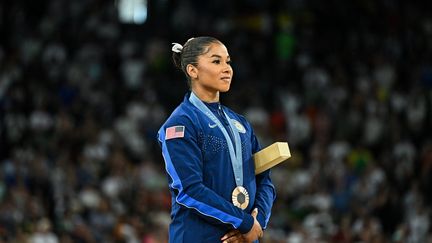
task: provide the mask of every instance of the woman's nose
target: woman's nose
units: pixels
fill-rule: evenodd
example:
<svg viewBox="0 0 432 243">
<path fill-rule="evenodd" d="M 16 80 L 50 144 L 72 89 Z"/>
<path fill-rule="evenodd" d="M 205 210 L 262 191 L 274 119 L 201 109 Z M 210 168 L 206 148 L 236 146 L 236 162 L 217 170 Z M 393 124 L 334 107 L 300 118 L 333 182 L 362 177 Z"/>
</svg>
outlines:
<svg viewBox="0 0 432 243">
<path fill-rule="evenodd" d="M 233 71 L 232 67 L 230 65 L 226 64 L 223 70 L 224 73 L 232 73 Z"/>
</svg>

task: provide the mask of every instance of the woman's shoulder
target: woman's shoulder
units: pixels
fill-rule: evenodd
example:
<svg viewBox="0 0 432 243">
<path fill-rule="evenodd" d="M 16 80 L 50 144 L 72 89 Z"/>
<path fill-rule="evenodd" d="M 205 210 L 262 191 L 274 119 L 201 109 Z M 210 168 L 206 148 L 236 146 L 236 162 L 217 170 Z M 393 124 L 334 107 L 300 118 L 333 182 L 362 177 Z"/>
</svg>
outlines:
<svg viewBox="0 0 432 243">
<path fill-rule="evenodd" d="M 196 119 L 196 115 L 195 112 L 192 107 L 185 102 L 183 102 L 178 106 L 177 106 L 168 118 L 165 123 L 165 125 L 182 124 L 193 124 Z"/>
</svg>

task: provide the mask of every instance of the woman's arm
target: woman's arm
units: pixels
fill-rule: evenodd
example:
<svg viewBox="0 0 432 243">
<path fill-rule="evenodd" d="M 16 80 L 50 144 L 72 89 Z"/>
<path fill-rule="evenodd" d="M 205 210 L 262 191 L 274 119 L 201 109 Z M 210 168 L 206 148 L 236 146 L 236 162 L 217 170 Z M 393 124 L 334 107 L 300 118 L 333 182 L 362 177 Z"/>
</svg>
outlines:
<svg viewBox="0 0 432 243">
<path fill-rule="evenodd" d="M 202 152 L 197 142 L 197 132 L 194 124 L 186 117 L 178 117 L 171 120 L 159 130 L 158 139 L 161 146 L 167 172 L 170 178 L 170 188 L 174 191 L 176 203 L 194 211 L 211 222 L 215 220 L 221 223 L 229 225 L 243 233 L 247 233 L 252 228 L 254 221 L 252 216 L 243 212 L 242 210 L 236 207 L 203 184 L 203 163 Z M 167 135 L 167 131 L 172 132 L 172 127 L 184 127 L 183 133 L 176 136 Z"/>
<path fill-rule="evenodd" d="M 269 219 L 271 215 L 271 211 L 274 201 L 276 197 L 276 192 L 273 184 L 270 177 L 270 170 L 268 170 L 256 175 L 256 181 L 257 189 L 254 207 L 252 208 L 258 208 L 258 212 L 257 219 L 263 229 L 266 229 Z M 257 139 L 254 133 L 252 131 L 252 151 L 257 152 L 260 150 L 260 147 Z"/>
</svg>

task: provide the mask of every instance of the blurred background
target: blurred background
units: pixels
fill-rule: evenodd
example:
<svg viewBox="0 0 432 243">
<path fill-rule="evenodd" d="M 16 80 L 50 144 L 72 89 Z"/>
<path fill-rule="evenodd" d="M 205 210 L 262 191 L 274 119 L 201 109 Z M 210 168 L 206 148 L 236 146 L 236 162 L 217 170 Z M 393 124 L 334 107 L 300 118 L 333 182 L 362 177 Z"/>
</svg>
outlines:
<svg viewBox="0 0 432 243">
<path fill-rule="evenodd" d="M 188 88 L 183 74 L 175 69 L 171 61 L 171 42 L 184 43 L 189 37 L 207 35 L 217 37 L 228 47 L 235 71 L 232 88 L 228 95 L 222 95 L 222 103 L 249 118 L 263 147 L 277 141 L 288 141 L 293 157 L 273 170 L 272 178 L 277 189 L 277 198 L 263 242 L 405 242 L 416 243 L 431 242 L 432 168 L 432 5 L 430 1 L 366 0 L 341 1 L 295 0 L 221 0 L 217 1 L 123 0 L 49 0 L 33 1 L 0 1 L 0 242 L 98 242 L 153 243 L 166 242 L 170 208 L 170 200 L 163 160 L 156 139 L 157 129 L 182 99 Z"/>
</svg>

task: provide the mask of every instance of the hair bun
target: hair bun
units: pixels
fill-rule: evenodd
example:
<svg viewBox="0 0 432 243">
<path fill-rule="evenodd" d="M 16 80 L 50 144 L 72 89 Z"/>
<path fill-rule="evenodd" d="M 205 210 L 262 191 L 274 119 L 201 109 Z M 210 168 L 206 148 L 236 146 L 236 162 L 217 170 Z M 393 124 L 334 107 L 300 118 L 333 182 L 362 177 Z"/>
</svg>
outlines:
<svg viewBox="0 0 432 243">
<path fill-rule="evenodd" d="M 172 45 L 172 51 L 176 53 L 181 53 L 183 48 L 183 46 L 181 44 L 177 43 L 172 43 L 173 47 Z"/>
</svg>

